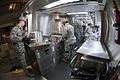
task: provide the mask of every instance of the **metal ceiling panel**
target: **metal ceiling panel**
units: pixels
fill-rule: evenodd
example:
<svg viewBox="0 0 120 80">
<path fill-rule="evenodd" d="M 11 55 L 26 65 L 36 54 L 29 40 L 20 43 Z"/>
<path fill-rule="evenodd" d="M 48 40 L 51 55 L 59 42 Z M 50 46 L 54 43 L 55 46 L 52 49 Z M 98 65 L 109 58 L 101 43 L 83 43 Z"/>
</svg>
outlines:
<svg viewBox="0 0 120 80">
<path fill-rule="evenodd" d="M 30 8 L 34 11 L 41 9 L 42 7 L 56 1 L 59 1 L 57 0 L 35 0 L 33 4 L 30 6 L 28 6 L 33 8 Z"/>
<path fill-rule="evenodd" d="M 48 13 L 49 14 L 54 12 L 65 13 L 78 12 L 89 12 L 96 11 L 103 10 L 105 5 L 103 5 L 96 3 L 88 3 L 80 2 L 76 2 L 78 3 L 73 3 L 62 5 L 52 8 L 48 9 L 42 12 L 44 13 Z"/>
</svg>

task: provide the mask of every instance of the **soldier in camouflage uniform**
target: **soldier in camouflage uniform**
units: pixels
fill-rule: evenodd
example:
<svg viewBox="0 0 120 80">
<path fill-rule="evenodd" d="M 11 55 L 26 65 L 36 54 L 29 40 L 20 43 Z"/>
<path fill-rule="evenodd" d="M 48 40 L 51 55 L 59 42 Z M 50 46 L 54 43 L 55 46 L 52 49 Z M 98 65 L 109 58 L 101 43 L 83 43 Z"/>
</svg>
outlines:
<svg viewBox="0 0 120 80">
<path fill-rule="evenodd" d="M 14 27 L 13 28 L 11 31 L 10 36 L 10 38 L 13 43 L 16 53 L 16 57 L 18 60 L 20 65 L 21 65 L 25 72 L 26 72 L 27 68 L 27 64 L 25 56 L 25 52 L 26 53 L 24 44 L 23 39 L 26 35 L 23 29 L 23 26 L 25 26 L 25 21 L 27 20 L 23 17 L 20 17 L 19 19 L 19 23 Z"/>
<path fill-rule="evenodd" d="M 69 24 L 67 17 L 63 17 L 62 21 L 64 26 L 64 31 L 62 36 L 63 38 L 62 37 L 63 41 L 64 39 L 65 51 L 63 55 L 63 61 L 68 62 L 70 62 L 72 54 L 72 50 L 74 45 L 76 41 L 76 38 L 74 34 L 74 27 L 73 26 Z"/>
</svg>

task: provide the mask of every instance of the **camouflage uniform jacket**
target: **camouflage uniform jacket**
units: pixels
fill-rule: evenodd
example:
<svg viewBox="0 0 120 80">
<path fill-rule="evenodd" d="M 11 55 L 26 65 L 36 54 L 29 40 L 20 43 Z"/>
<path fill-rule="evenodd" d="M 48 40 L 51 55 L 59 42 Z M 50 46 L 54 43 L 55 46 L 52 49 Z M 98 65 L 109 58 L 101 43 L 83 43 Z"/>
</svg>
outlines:
<svg viewBox="0 0 120 80">
<path fill-rule="evenodd" d="M 17 58 L 20 62 L 22 66 L 26 66 L 25 54 L 25 50 L 24 43 L 22 40 L 24 37 L 24 31 L 18 26 L 20 25 L 17 25 L 14 27 L 13 28 L 11 31 L 10 35 L 10 39 L 13 43 L 14 47 L 16 51 L 16 56 Z"/>
</svg>

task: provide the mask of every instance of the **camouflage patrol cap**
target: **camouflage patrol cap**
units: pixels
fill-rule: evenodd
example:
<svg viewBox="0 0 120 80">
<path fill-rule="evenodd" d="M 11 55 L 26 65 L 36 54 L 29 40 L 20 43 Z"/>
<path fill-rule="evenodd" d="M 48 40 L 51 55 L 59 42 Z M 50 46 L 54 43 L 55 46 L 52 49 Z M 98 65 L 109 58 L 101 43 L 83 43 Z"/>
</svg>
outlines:
<svg viewBox="0 0 120 80">
<path fill-rule="evenodd" d="M 27 21 L 25 17 L 19 17 L 19 20 L 26 21 Z"/>
</svg>

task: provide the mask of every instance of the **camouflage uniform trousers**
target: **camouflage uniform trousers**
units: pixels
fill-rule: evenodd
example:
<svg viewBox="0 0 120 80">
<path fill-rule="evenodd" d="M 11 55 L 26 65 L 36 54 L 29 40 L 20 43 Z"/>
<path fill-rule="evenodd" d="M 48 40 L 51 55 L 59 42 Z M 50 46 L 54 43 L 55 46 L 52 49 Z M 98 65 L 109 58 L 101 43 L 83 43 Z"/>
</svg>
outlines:
<svg viewBox="0 0 120 80">
<path fill-rule="evenodd" d="M 25 50 L 24 43 L 22 42 L 18 42 L 20 43 L 16 43 L 15 46 L 16 56 L 17 60 L 21 67 L 25 70 L 27 66 L 26 58 L 25 55 L 26 51 Z"/>
<path fill-rule="evenodd" d="M 64 59 L 69 59 L 70 61 L 73 53 L 73 49 L 74 43 L 72 44 L 65 44 L 65 51 L 63 55 Z"/>
</svg>

